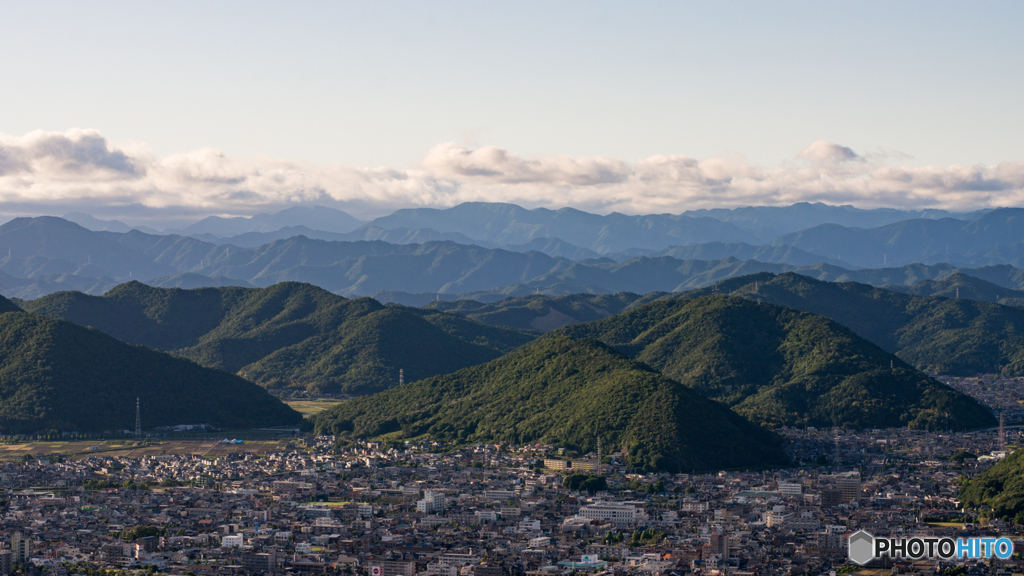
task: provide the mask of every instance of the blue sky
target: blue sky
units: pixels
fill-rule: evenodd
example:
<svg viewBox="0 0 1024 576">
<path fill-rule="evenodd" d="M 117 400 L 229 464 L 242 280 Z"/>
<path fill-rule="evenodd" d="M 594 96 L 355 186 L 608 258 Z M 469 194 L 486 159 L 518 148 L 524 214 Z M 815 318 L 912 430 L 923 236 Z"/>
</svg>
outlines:
<svg viewBox="0 0 1024 576">
<path fill-rule="evenodd" d="M 157 160 L 212 149 L 230 159 L 266 158 L 314 165 L 417 170 L 438 144 L 457 143 L 472 152 L 488 145 L 530 161 L 549 157 L 608 158 L 630 163 L 662 155 L 697 159 L 734 158 L 767 171 L 798 160 L 800 152 L 819 140 L 850 148 L 867 161 L 910 167 L 988 166 L 1024 161 L 1024 107 L 1018 105 L 1024 88 L 1024 4 L 1009 2 L 792 2 L 616 3 L 594 2 L 248 2 L 5 2 L 0 23 L 0 131 L 14 150 L 29 132 L 67 133 L 74 128 L 95 130 L 109 150 Z M 183 199 L 172 194 L 164 199 L 131 199 L 154 207 Z M 352 199 L 321 182 L 317 186 L 341 204 Z M 56 195 L 38 177 L 33 182 L 40 198 Z M 414 194 L 407 202 L 428 204 L 448 201 Z M 988 196 L 961 201 L 986 206 L 1001 202 Z M 281 191 L 266 205 L 288 203 L 287 191 Z M 997 186 L 1020 191 L 1016 176 Z M 840 189 L 835 201 L 863 198 Z M 207 200 L 209 210 L 238 211 Z M 789 197 L 764 196 L 764 203 L 789 201 Z M 31 194 L 2 201 L 31 203 Z M 430 177 L 456 179 L 451 173 L 433 171 Z M 887 204 L 874 195 L 861 204 Z M 723 203 L 757 201 L 744 195 Z M 949 199 L 931 204 L 954 206 Z"/>
</svg>

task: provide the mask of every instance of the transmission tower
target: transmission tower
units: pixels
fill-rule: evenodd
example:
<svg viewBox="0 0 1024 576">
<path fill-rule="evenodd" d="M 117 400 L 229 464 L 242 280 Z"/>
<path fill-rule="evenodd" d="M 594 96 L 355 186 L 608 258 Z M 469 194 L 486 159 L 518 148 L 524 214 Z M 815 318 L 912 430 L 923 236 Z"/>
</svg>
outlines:
<svg viewBox="0 0 1024 576">
<path fill-rule="evenodd" d="M 1000 411 L 999 432 L 999 439 L 998 437 L 1000 451 L 1005 451 L 1005 434 L 1004 417 L 1004 413 Z"/>
<path fill-rule="evenodd" d="M 140 401 L 137 396 L 136 409 L 136 413 L 135 434 L 136 438 L 140 439 L 142 435 L 141 428 L 140 405 Z"/>
<path fill-rule="evenodd" d="M 404 369 L 400 369 L 399 376 L 399 385 L 400 387 L 404 385 Z"/>
</svg>

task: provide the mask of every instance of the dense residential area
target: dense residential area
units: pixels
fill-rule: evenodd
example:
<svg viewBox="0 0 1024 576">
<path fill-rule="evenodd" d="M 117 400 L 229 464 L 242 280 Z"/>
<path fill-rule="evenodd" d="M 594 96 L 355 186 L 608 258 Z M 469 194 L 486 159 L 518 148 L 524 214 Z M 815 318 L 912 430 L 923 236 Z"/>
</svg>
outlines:
<svg viewBox="0 0 1024 576">
<path fill-rule="evenodd" d="M 958 494 L 962 476 L 977 474 L 1005 456 L 1002 446 L 1017 439 L 1018 433 L 1001 430 L 948 434 L 890 429 L 862 431 L 784 429 L 792 459 L 820 464 L 762 471 L 703 474 L 632 474 L 616 454 L 603 457 L 599 468 L 594 453 L 575 458 L 552 446 L 479 445 L 450 450 L 438 445 L 370 442 L 340 447 L 334 437 L 310 437 L 282 451 L 254 455 L 242 446 L 221 456 L 156 454 L 137 457 L 91 455 L 76 459 L 28 457 L 0 465 L 3 495 L 1 567 L 56 575 L 110 570 L 156 570 L 172 574 L 329 573 L 394 576 L 432 575 L 549 576 L 568 574 L 717 574 L 739 576 L 823 575 L 838 570 L 850 573 L 845 538 L 860 528 L 875 534 L 945 536 L 993 534 L 1021 537 L 1021 526 L 961 510 Z M 952 562 L 888 562 L 858 570 L 863 573 L 951 574 Z M 968 574 L 1010 575 L 1024 569 L 1017 556 L 1010 560 L 960 563 Z"/>
</svg>

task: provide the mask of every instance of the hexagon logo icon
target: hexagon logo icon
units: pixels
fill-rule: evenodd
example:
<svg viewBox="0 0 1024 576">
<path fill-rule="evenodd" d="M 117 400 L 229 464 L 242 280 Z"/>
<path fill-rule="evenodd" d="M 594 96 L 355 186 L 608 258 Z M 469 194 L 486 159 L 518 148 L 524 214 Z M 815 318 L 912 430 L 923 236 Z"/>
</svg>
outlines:
<svg viewBox="0 0 1024 576">
<path fill-rule="evenodd" d="M 851 561 L 860 565 L 864 565 L 874 559 L 873 544 L 873 536 L 862 530 L 860 530 L 850 536 L 848 546 L 848 555 Z"/>
</svg>

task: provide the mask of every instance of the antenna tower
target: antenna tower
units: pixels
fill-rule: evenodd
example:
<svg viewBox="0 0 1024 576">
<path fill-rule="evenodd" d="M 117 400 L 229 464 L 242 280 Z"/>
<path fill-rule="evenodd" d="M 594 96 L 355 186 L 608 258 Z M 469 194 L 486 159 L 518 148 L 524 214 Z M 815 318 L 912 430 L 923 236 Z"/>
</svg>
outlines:
<svg viewBox="0 0 1024 576">
<path fill-rule="evenodd" d="M 602 456 L 601 439 L 599 436 L 597 439 L 597 471 L 599 475 L 601 474 L 602 460 Z"/>
<path fill-rule="evenodd" d="M 1001 451 L 1005 451 L 1005 434 L 1004 417 L 1004 413 L 1000 411 L 999 434 L 999 448 Z"/>
<path fill-rule="evenodd" d="M 138 440 L 142 436 L 141 429 L 140 406 L 140 401 L 137 396 L 136 410 L 136 414 L 135 435 Z"/>
<path fill-rule="evenodd" d="M 400 369 L 399 374 L 399 386 L 405 385 L 404 384 L 404 369 Z"/>
</svg>

